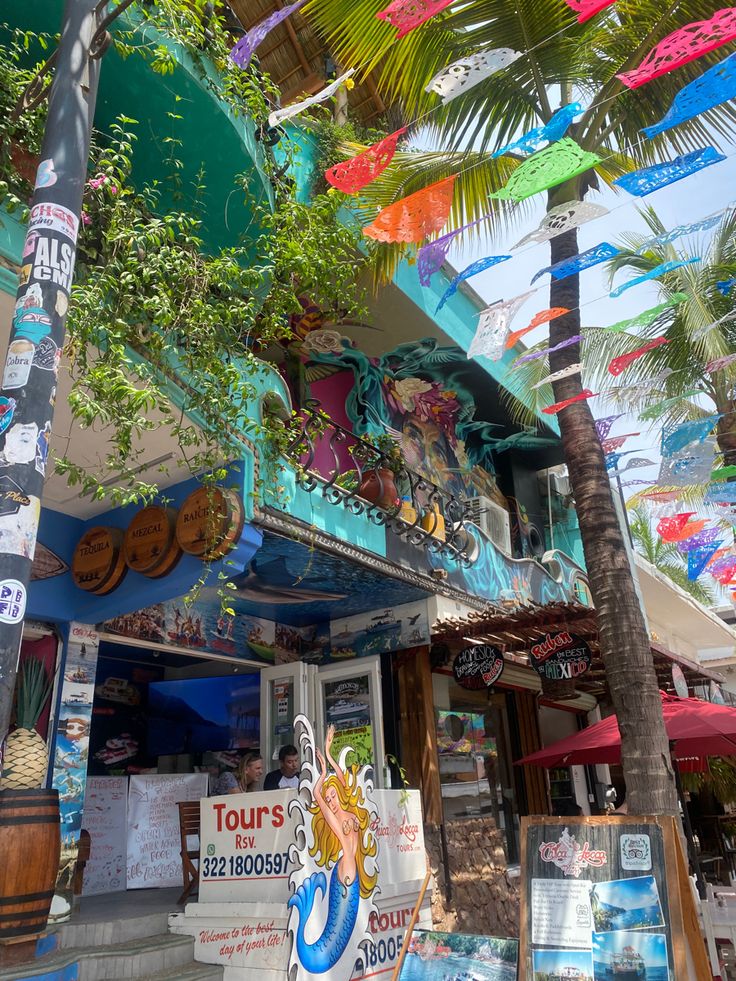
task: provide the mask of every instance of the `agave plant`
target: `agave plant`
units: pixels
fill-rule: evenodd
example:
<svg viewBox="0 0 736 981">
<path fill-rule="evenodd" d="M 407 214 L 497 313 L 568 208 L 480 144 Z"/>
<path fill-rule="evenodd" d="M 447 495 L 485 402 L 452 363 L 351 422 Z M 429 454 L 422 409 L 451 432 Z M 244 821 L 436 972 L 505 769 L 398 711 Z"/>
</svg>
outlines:
<svg viewBox="0 0 736 981">
<path fill-rule="evenodd" d="M 34 729 L 51 694 L 52 682 L 42 661 L 34 657 L 29 657 L 24 661 L 19 673 L 16 688 L 16 729 L 7 737 L 0 786 L 1 790 L 35 789 L 43 785 L 48 764 L 48 752 L 45 739 Z"/>
</svg>

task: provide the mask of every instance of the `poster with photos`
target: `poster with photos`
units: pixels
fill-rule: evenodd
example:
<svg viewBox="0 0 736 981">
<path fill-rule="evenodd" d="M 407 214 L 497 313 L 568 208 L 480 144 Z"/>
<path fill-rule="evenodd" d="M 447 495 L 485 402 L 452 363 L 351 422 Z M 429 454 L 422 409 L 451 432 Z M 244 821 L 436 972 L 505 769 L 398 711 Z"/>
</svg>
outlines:
<svg viewBox="0 0 736 981">
<path fill-rule="evenodd" d="M 521 839 L 525 843 L 522 861 L 521 949 L 520 978 L 524 981 L 549 981 L 553 978 L 574 978 L 578 981 L 611 981 L 616 978 L 674 981 L 679 977 L 673 941 L 673 917 L 680 926 L 674 931 L 681 936 L 682 914 L 679 896 L 675 896 L 676 909 L 672 911 L 673 891 L 666 866 L 673 850 L 666 839 L 667 827 L 654 820 L 633 817 L 560 818 L 525 818 Z"/>
</svg>

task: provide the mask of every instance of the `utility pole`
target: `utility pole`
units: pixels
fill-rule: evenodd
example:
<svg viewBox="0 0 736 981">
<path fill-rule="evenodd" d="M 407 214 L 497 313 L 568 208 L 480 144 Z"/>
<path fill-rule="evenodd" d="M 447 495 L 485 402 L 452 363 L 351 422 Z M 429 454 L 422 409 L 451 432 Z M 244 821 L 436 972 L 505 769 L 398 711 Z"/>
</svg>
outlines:
<svg viewBox="0 0 736 981">
<path fill-rule="evenodd" d="M 0 389 L 0 751 L 8 731 L 26 602 L 38 527 L 56 393 L 58 369 L 65 338 L 65 326 L 76 255 L 76 242 L 86 176 L 99 73 L 99 57 L 104 51 L 108 18 L 98 22 L 98 0 L 65 0 L 60 44 L 54 58 L 55 72 L 50 91 L 47 121 L 22 257 L 18 291 Z"/>
</svg>

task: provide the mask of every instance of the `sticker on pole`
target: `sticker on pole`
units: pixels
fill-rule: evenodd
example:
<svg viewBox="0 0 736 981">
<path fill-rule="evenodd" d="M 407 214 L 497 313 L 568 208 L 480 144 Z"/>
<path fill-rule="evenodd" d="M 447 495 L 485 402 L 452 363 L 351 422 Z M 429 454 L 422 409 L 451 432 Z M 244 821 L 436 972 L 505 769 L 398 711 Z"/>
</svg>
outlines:
<svg viewBox="0 0 736 981">
<path fill-rule="evenodd" d="M 15 579 L 0 580 L 0 622 L 11 624 L 19 623 L 23 619 L 26 603 L 26 591 L 22 583 Z"/>
<path fill-rule="evenodd" d="M 45 230 L 58 232 L 76 243 L 78 231 L 79 219 L 72 211 L 59 204 L 40 203 L 35 205 L 31 208 L 28 226 L 28 236 L 33 231 Z"/>
</svg>

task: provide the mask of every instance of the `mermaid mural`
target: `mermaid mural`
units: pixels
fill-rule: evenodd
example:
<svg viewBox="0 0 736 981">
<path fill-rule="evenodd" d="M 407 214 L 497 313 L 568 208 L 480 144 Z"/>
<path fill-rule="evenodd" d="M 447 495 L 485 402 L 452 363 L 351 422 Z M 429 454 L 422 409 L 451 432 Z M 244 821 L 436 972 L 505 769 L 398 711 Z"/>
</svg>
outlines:
<svg viewBox="0 0 736 981">
<path fill-rule="evenodd" d="M 371 827 L 377 809 L 370 799 L 373 789 L 370 767 L 345 766 L 350 747 L 343 747 L 337 762 L 330 753 L 335 729 L 331 725 L 327 731 L 324 756 L 315 745 L 313 730 L 307 718 L 299 715 L 294 721 L 304 761 L 298 796 L 290 803 L 290 812 L 298 811 L 297 846 L 292 846 L 291 855 L 295 868 L 290 877 L 293 893 L 288 902 L 289 913 L 288 930 L 292 939 L 289 973 L 292 981 L 307 981 L 332 977 L 343 980 L 352 976 L 356 964 L 365 964 L 365 947 L 372 942 L 368 926 L 378 879 L 377 843 Z"/>
</svg>

